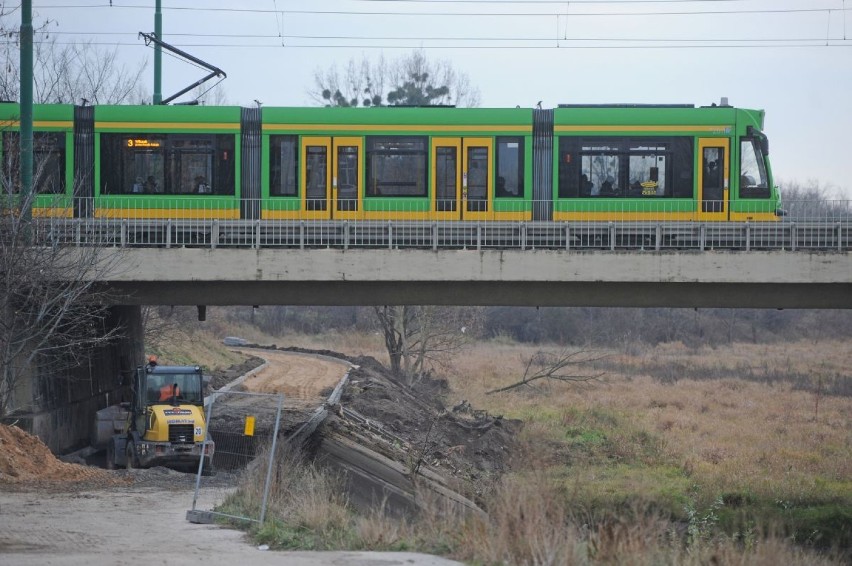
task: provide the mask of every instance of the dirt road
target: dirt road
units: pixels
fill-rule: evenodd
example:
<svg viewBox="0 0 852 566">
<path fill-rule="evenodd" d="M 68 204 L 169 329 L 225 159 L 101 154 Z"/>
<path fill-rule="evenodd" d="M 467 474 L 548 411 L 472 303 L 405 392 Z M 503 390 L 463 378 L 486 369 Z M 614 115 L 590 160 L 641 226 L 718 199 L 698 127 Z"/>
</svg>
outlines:
<svg viewBox="0 0 852 566">
<path fill-rule="evenodd" d="M 422 566 L 445 566 L 459 563 L 431 556 L 409 553 L 338 552 L 290 552 L 262 551 L 246 540 L 242 532 L 211 525 L 198 525 L 186 521 L 186 511 L 193 506 L 194 476 L 160 468 L 149 470 L 116 471 L 115 476 L 130 475 L 135 481 L 128 485 L 80 488 L 77 484 L 59 481 L 43 482 L 36 487 L 19 484 L 4 487 L 0 482 L 0 564 L 28 566 L 51 564 L 96 566 L 101 565 L 201 564 L 215 566 L 284 564 L 298 566 L 339 565 L 388 566 L 399 565 Z M 269 361 L 263 369 L 242 380 L 242 388 L 257 392 L 285 392 L 288 406 L 310 407 L 318 405 L 323 399 L 323 392 L 334 387 L 350 365 L 316 356 L 281 352 L 263 351 L 260 355 Z M 227 477 L 219 477 L 215 486 L 202 489 L 197 505 L 198 509 L 210 509 L 227 488 Z"/>
<path fill-rule="evenodd" d="M 241 380 L 242 387 L 247 391 L 257 393 L 285 393 L 285 406 L 296 408 L 316 407 L 328 396 L 322 394 L 335 387 L 351 365 L 345 361 L 315 355 L 269 350 L 253 351 L 244 353 L 251 355 L 256 355 L 266 360 L 267 364 L 258 371 Z"/>
<path fill-rule="evenodd" d="M 447 566 L 459 563 L 432 556 L 409 553 L 345 552 L 290 552 L 262 551 L 246 540 L 242 532 L 210 525 L 191 524 L 185 518 L 186 511 L 191 505 L 193 494 L 191 489 L 172 491 L 151 487 L 130 487 L 74 493 L 18 493 L 0 492 L 0 563 L 10 566 L 36 566 L 57 564 L 74 566 L 184 564 L 203 564 L 208 566 L 273 565 L 313 566 L 328 565 L 381 566 L 405 565 L 416 566 Z M 206 494 L 202 494 L 201 503 L 205 505 Z"/>
</svg>

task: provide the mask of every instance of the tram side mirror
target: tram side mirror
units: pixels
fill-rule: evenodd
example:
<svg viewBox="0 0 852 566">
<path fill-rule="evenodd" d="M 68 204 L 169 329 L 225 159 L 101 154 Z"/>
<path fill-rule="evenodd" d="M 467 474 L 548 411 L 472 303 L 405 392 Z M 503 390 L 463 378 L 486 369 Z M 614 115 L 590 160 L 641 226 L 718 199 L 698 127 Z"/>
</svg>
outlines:
<svg viewBox="0 0 852 566">
<path fill-rule="evenodd" d="M 764 156 L 768 156 L 769 154 L 769 147 L 768 138 L 764 136 L 762 136 L 759 138 L 761 150 Z"/>
<path fill-rule="evenodd" d="M 650 170 L 650 180 L 656 182 L 659 180 L 659 168 L 657 167 L 651 167 Z"/>
</svg>

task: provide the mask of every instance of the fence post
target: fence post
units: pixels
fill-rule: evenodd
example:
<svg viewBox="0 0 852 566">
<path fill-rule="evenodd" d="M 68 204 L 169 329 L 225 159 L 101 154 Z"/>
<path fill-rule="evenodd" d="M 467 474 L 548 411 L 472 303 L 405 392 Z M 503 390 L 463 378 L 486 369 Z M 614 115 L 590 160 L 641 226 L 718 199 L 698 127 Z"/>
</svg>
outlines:
<svg viewBox="0 0 852 566">
<path fill-rule="evenodd" d="M 219 223 L 218 219 L 214 219 L 212 223 L 211 230 L 211 249 L 217 249 L 219 242 Z"/>
<path fill-rule="evenodd" d="M 570 225 L 567 221 L 564 225 L 565 239 L 565 250 L 568 251 L 571 249 L 570 241 L 571 239 L 571 230 Z"/>
<path fill-rule="evenodd" d="M 262 525 L 264 524 L 270 486 L 275 453 L 276 452 L 278 432 L 280 425 L 280 419 L 282 410 L 284 394 L 279 394 L 279 402 L 276 415 L 276 419 L 274 429 L 275 433 L 273 435 L 271 449 L 271 456 L 268 465 L 263 496 L 261 511 L 259 519 L 259 524 Z"/>
<path fill-rule="evenodd" d="M 662 241 L 662 227 L 660 223 L 657 223 L 655 227 L 655 251 L 661 251 Z"/>
<path fill-rule="evenodd" d="M 432 247 L 433 251 L 437 251 L 438 247 L 438 226 L 436 221 L 433 221 L 431 225 Z"/>
<path fill-rule="evenodd" d="M 616 247 L 616 228 L 614 223 L 611 221 L 607 224 L 609 224 L 608 229 L 610 244 L 610 251 L 614 251 Z"/>
<path fill-rule="evenodd" d="M 172 240 L 172 219 L 169 218 L 166 223 L 165 245 L 167 249 L 171 248 Z"/>
<path fill-rule="evenodd" d="M 791 250 L 794 251 L 797 249 L 797 227 L 795 222 L 792 222 L 790 226 L 791 238 Z"/>
<path fill-rule="evenodd" d="M 745 237 L 746 243 L 745 241 L 746 246 L 745 248 L 747 252 L 750 251 L 750 247 L 751 227 L 749 221 L 746 221 L 745 230 Z"/>
<path fill-rule="evenodd" d="M 201 456 L 199 459 L 199 463 L 196 476 L 196 482 L 192 505 L 192 511 L 195 511 L 197 506 L 197 500 L 206 452 L 209 434 L 209 426 L 212 418 L 213 406 L 215 402 L 215 398 L 213 398 L 205 411 L 205 421 L 206 425 L 204 429 L 204 435 L 201 448 Z M 210 463 L 212 466 L 212 458 Z"/>
<path fill-rule="evenodd" d="M 343 238 L 344 250 L 348 250 L 350 243 L 350 225 L 348 220 L 343 220 Z"/>
<path fill-rule="evenodd" d="M 700 251 L 705 251 L 706 241 L 706 225 L 702 223 L 699 227 L 699 247 Z"/>
<path fill-rule="evenodd" d="M 477 225 L 477 251 L 481 251 L 482 245 L 481 238 L 482 240 L 482 226 L 479 222 Z"/>
</svg>

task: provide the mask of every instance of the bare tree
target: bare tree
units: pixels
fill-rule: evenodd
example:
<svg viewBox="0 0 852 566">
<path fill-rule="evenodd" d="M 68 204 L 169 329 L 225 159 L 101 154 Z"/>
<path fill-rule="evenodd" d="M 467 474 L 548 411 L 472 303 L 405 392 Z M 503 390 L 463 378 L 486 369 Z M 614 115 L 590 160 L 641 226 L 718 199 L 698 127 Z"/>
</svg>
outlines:
<svg viewBox="0 0 852 566">
<path fill-rule="evenodd" d="M 414 384 L 428 371 L 437 366 L 446 367 L 452 356 L 469 345 L 478 333 L 482 318 L 482 309 L 470 307 L 466 308 L 455 308 L 431 306 L 409 306 L 383 306 L 374 308 L 378 324 L 384 337 L 393 373 L 406 379 L 408 385 Z"/>
<path fill-rule="evenodd" d="M 573 351 L 565 350 L 558 352 L 548 352 L 540 350 L 524 360 L 525 370 L 520 380 L 506 386 L 491 390 L 485 393 L 490 394 L 508 391 L 524 387 L 535 387 L 534 383 L 541 380 L 581 383 L 598 380 L 603 376 L 604 372 L 589 371 L 585 366 L 605 358 L 605 355 L 581 349 Z"/>
<path fill-rule="evenodd" d="M 60 45 L 50 33 L 51 28 L 57 25 L 55 21 L 46 20 L 35 24 L 33 82 L 35 103 L 80 103 L 82 99 L 95 104 L 143 103 L 146 97 L 141 86 L 141 78 L 146 66 L 145 61 L 133 68 L 128 68 L 118 61 L 118 49 L 101 49 L 89 42 Z M 6 62 L 0 73 L 0 100 L 17 100 L 19 96 L 20 80 L 20 50 L 19 23 L 13 22 L 18 14 L 17 8 L 9 10 L 0 5 L 0 30 L 5 40 L 0 47 L 0 52 Z"/>
<path fill-rule="evenodd" d="M 417 50 L 388 64 L 382 55 L 374 62 L 363 56 L 359 62 L 351 58 L 341 73 L 335 65 L 324 71 L 316 70 L 314 90 L 309 91 L 310 96 L 320 104 L 331 106 L 430 105 L 453 105 L 463 107 L 477 107 L 480 103 L 479 90 L 472 86 L 467 75 L 456 70 L 448 60 L 430 61 L 422 50 Z"/>
<path fill-rule="evenodd" d="M 192 92 L 193 97 L 199 104 L 207 106 L 225 106 L 230 104 L 226 91 L 220 81 L 212 85 L 203 84 L 196 87 Z"/>
<path fill-rule="evenodd" d="M 101 273 L 117 267 L 116 260 L 105 258 L 97 247 L 70 248 L 58 245 L 52 235 L 52 224 L 49 219 L 25 220 L 20 213 L 35 197 L 24 197 L 13 192 L 8 176 L 4 175 L 0 197 L 0 417 L 28 408 L 35 398 L 23 388 L 26 379 L 40 374 L 53 379 L 64 379 L 72 369 L 86 362 L 92 349 L 117 339 L 123 329 L 106 327 L 109 300 L 104 292 L 97 289 Z M 38 186 L 44 167 L 37 163 L 34 172 L 34 185 Z"/>
<path fill-rule="evenodd" d="M 804 221 L 829 219 L 838 221 L 849 218 L 852 213 L 852 208 L 849 201 L 836 186 L 822 186 L 819 181 L 811 180 L 803 184 L 797 182 L 783 183 L 780 188 L 782 199 L 782 205 L 788 220 Z"/>
</svg>

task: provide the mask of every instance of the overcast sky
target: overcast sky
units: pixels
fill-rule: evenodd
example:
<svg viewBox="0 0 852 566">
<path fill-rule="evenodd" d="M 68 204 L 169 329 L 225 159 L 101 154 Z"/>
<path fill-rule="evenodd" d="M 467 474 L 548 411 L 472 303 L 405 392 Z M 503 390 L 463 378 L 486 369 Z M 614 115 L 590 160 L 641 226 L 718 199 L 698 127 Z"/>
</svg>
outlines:
<svg viewBox="0 0 852 566">
<path fill-rule="evenodd" d="M 229 77 L 222 83 L 228 102 L 241 105 L 298 106 L 315 104 L 309 95 L 315 71 L 365 55 L 393 59 L 421 47 L 429 59 L 447 59 L 480 90 L 482 107 L 533 107 L 540 99 L 544 108 L 562 103 L 691 103 L 707 106 L 725 96 L 734 106 L 764 109 L 776 181 L 805 183 L 813 180 L 846 198 L 852 198 L 852 157 L 848 140 L 852 127 L 852 0 L 584 0 L 558 1 L 467 0 L 214 0 L 194 1 L 163 0 L 163 39 L 224 70 Z M 121 59 L 130 66 L 147 60 L 146 87 L 153 92 L 153 51 L 137 38 L 138 31 L 153 32 L 155 0 L 33 0 L 36 20 L 52 19 L 57 42 L 86 41 L 118 46 Z M 169 96 L 206 73 L 164 54 L 163 96 Z"/>
</svg>

